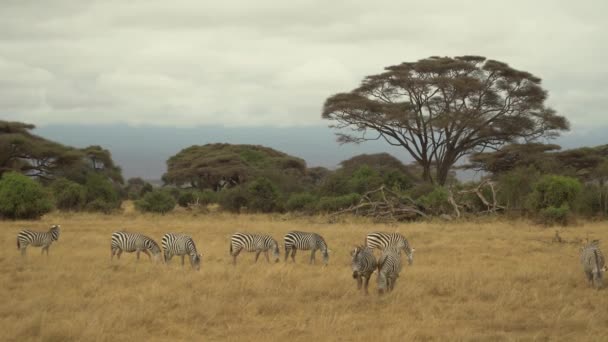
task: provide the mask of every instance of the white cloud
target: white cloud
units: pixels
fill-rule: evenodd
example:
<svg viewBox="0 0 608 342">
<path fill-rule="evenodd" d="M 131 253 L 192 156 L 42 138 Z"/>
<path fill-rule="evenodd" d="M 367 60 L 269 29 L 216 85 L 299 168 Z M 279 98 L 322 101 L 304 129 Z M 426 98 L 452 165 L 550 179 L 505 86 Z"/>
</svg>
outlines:
<svg viewBox="0 0 608 342">
<path fill-rule="evenodd" d="M 550 104 L 579 126 L 608 124 L 603 108 L 608 98 L 607 57 L 608 25 L 604 19 L 608 3 L 597 1 L 519 1 L 499 2 L 462 1 L 402 2 L 384 0 L 339 2 L 315 1 L 224 1 L 220 2 L 186 1 L 91 1 L 70 0 L 50 1 L 4 0 L 0 13 L 0 117 L 37 123 L 125 123 L 188 126 L 211 124 L 251 126 L 270 125 L 286 126 L 319 124 L 321 106 L 328 95 L 354 88 L 365 75 L 381 72 L 385 66 L 435 55 L 476 54 L 503 61 L 541 77 L 550 94 Z"/>
</svg>

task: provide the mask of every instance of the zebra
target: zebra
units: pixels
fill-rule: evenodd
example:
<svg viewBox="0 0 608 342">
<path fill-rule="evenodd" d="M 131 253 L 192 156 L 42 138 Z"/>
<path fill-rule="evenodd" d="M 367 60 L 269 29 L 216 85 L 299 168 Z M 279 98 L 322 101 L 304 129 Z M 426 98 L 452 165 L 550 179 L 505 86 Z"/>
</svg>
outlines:
<svg viewBox="0 0 608 342">
<path fill-rule="evenodd" d="M 41 255 L 46 251 L 48 257 L 49 248 L 53 241 L 57 241 L 59 237 L 60 233 L 60 225 L 52 225 L 48 232 L 44 232 L 25 230 L 20 231 L 17 236 L 17 248 L 21 251 L 21 255 L 24 256 L 26 255 L 26 248 L 30 245 L 36 247 L 42 247 L 41 251 Z"/>
<path fill-rule="evenodd" d="M 603 287 L 602 273 L 607 271 L 608 269 L 605 263 L 605 259 L 599 247 L 599 240 L 594 240 L 581 248 L 580 260 L 589 283 L 599 289 Z"/>
<path fill-rule="evenodd" d="M 285 250 L 285 260 L 286 262 L 290 251 L 292 260 L 295 264 L 295 257 L 297 249 L 304 250 L 311 250 L 310 265 L 315 263 L 315 251 L 320 249 L 323 254 L 323 261 L 326 267 L 327 266 L 329 258 L 330 251 L 323 237 L 315 233 L 295 231 L 291 231 L 284 236 Z"/>
<path fill-rule="evenodd" d="M 391 292 L 394 288 L 396 282 L 402 267 L 401 262 L 401 249 L 395 246 L 391 246 L 384 249 L 378 263 L 378 270 L 377 285 L 380 296 L 386 292 Z"/>
<path fill-rule="evenodd" d="M 137 260 L 139 260 L 140 252 L 145 253 L 151 259 L 158 262 L 160 253 L 160 247 L 154 240 L 142 234 L 120 231 L 112 233 L 111 240 L 111 259 L 112 261 L 115 254 L 119 260 L 122 252 L 127 252 L 129 253 L 136 252 Z M 152 253 L 152 256 L 149 254 Z"/>
<path fill-rule="evenodd" d="M 268 235 L 241 233 L 237 232 L 231 236 L 230 253 L 233 258 L 233 263 L 235 266 L 237 257 L 242 250 L 249 252 L 256 252 L 255 261 L 256 263 L 261 252 L 264 252 L 267 262 L 270 262 L 268 250 L 272 250 L 275 262 L 278 262 L 280 256 L 279 245 L 275 239 Z"/>
<path fill-rule="evenodd" d="M 366 240 L 366 246 L 372 249 L 376 248 L 383 249 L 392 246 L 403 249 L 408 259 L 408 264 L 411 265 L 413 264 L 413 256 L 415 249 L 411 247 L 409 243 L 406 238 L 402 235 L 398 233 L 374 232 L 367 235 Z"/>
<path fill-rule="evenodd" d="M 357 280 L 357 289 L 360 290 L 364 281 L 364 293 L 368 295 L 368 286 L 371 275 L 376 269 L 377 265 L 376 259 L 373 253 L 372 249 L 365 246 L 356 246 L 351 253 L 352 259 L 351 266 L 352 264 L 353 275 L 352 273 L 353 278 Z"/>
<path fill-rule="evenodd" d="M 200 270 L 200 266 L 202 255 L 198 253 L 196 246 L 191 236 L 179 233 L 169 233 L 164 235 L 161 242 L 164 254 L 164 260 L 167 264 L 175 254 L 181 256 L 181 264 L 184 265 L 184 257 L 188 254 L 191 266 L 193 269 Z"/>
</svg>

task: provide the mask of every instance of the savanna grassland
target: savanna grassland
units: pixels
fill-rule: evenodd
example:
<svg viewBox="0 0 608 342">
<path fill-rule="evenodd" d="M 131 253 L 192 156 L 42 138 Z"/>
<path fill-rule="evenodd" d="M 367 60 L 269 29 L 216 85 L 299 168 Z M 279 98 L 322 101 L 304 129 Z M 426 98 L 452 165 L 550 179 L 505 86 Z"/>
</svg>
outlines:
<svg viewBox="0 0 608 342">
<path fill-rule="evenodd" d="M 189 340 L 342 341 L 363 340 L 386 341 L 421 340 L 608 340 L 608 290 L 596 291 L 588 286 L 578 262 L 578 243 L 551 243 L 554 230 L 517 222 L 488 221 L 473 223 L 424 222 L 395 225 L 374 224 L 352 219 L 332 224 L 321 218 L 285 218 L 281 216 L 175 213 L 167 215 L 145 215 L 129 211 L 112 216 L 89 214 L 49 214 L 40 221 L 0 221 L 0 313 L 1 341 L 71 341 Z M 375 230 L 398 231 L 407 236 L 416 250 L 414 266 L 405 265 L 394 292 L 383 297 L 376 295 L 375 274 L 370 283 L 370 295 L 366 297 L 357 291 L 351 275 L 349 250 L 354 244 L 362 242 L 366 233 Z M 333 250 L 328 267 L 317 265 L 307 265 L 309 253 L 298 252 L 296 264 L 267 264 L 262 255 L 257 265 L 253 263 L 254 253 L 241 253 L 237 267 L 230 265 L 229 238 L 234 231 L 268 232 L 281 242 L 283 234 L 292 229 L 320 232 Z M 192 271 L 188 264 L 182 268 L 178 256 L 167 266 L 150 262 L 144 254 L 138 263 L 134 254 L 123 254 L 121 261 L 110 262 L 110 233 L 120 229 L 142 232 L 158 240 L 167 232 L 185 232 L 191 234 L 203 255 L 201 271 Z M 40 256 L 40 248 L 30 248 L 24 261 L 16 249 L 15 235 L 22 228 L 45 230 L 53 223 L 62 224 L 61 238 L 50 248 L 50 257 Z M 561 236 L 570 242 L 589 237 L 607 241 L 604 250 L 608 251 L 608 223 L 587 223 L 561 230 Z"/>
</svg>

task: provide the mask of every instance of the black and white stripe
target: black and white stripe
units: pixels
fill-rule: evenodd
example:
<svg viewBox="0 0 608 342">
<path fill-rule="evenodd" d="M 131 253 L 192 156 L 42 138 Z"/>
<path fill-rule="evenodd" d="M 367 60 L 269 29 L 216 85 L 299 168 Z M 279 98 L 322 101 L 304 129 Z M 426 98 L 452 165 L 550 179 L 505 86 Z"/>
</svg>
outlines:
<svg viewBox="0 0 608 342">
<path fill-rule="evenodd" d="M 120 256 L 123 252 L 131 253 L 136 252 L 137 258 L 139 261 L 140 253 L 141 252 L 145 253 L 149 258 L 153 257 L 156 262 L 159 258 L 160 252 L 160 246 L 152 239 L 142 234 L 121 231 L 112 233 L 111 240 L 111 258 L 112 260 L 115 254 L 119 260 Z"/>
<path fill-rule="evenodd" d="M 408 264 L 412 266 L 413 260 L 413 256 L 415 249 L 411 247 L 409 243 L 406 238 L 402 235 L 398 233 L 374 232 L 367 235 L 366 240 L 366 246 L 372 249 L 377 248 L 383 250 L 388 247 L 395 247 L 403 249 L 408 259 Z"/>
<path fill-rule="evenodd" d="M 193 269 L 200 270 L 200 266 L 202 255 L 198 253 L 196 246 L 191 236 L 179 233 L 169 233 L 164 235 L 161 242 L 164 254 L 164 259 L 167 264 L 175 254 L 181 256 L 181 264 L 184 265 L 184 257 L 188 254 L 191 265 Z"/>
<path fill-rule="evenodd" d="M 311 250 L 310 264 L 315 263 L 315 252 L 318 250 L 322 251 L 324 264 L 327 265 L 329 258 L 329 252 L 328 247 L 323 237 L 315 233 L 292 231 L 286 234 L 284 238 L 285 248 L 285 260 L 286 262 L 290 251 L 292 260 L 294 263 L 295 261 L 296 250 Z"/>
<path fill-rule="evenodd" d="M 397 279 L 402 268 L 401 261 L 401 249 L 395 246 L 391 246 L 384 249 L 380 258 L 378 261 L 378 269 L 377 286 L 380 295 L 386 292 L 391 292 L 394 288 Z"/>
<path fill-rule="evenodd" d="M 377 265 L 376 259 L 373 253 L 372 249 L 365 246 L 356 246 L 351 253 L 352 259 L 351 263 L 353 274 L 353 278 L 357 280 L 357 288 L 360 289 L 362 288 L 362 283 L 364 283 L 364 291 L 366 295 L 368 292 L 368 286 L 371 275 L 376 269 Z"/>
<path fill-rule="evenodd" d="M 599 248 L 599 240 L 594 240 L 581 248 L 581 253 L 580 260 L 582 264 L 585 273 L 590 284 L 591 285 L 597 288 L 603 288 L 602 273 L 607 270 L 603 254 Z"/>
<path fill-rule="evenodd" d="M 21 255 L 25 256 L 26 252 L 26 248 L 30 245 L 36 247 L 42 247 L 41 254 L 42 254 L 46 251 L 48 257 L 48 251 L 50 246 L 53 242 L 58 240 L 60 233 L 60 225 L 52 225 L 48 232 L 44 232 L 25 230 L 20 231 L 17 236 L 17 248 L 21 251 Z"/>
<path fill-rule="evenodd" d="M 279 246 L 276 240 L 272 237 L 268 235 L 241 233 L 237 232 L 231 236 L 230 253 L 233 258 L 233 263 L 235 266 L 237 257 L 242 250 L 249 252 L 256 252 L 255 263 L 258 260 L 260 253 L 264 252 L 267 261 L 270 262 L 269 255 L 269 250 L 272 250 L 275 262 L 278 262 L 280 254 L 279 250 Z"/>
</svg>

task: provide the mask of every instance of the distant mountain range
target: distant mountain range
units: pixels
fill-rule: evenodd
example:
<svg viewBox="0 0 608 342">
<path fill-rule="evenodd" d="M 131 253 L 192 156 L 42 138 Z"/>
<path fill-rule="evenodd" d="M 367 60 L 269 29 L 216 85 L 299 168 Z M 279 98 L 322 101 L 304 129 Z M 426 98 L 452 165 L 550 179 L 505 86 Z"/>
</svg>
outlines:
<svg viewBox="0 0 608 342">
<path fill-rule="evenodd" d="M 309 166 L 320 166 L 335 168 L 341 161 L 358 154 L 367 153 L 387 152 L 407 163 L 413 161 L 402 149 L 391 146 L 381 141 L 368 142 L 358 145 L 351 144 L 341 145 L 336 142 L 333 130 L 324 126 L 290 127 L 285 128 L 275 127 L 236 127 L 204 126 L 192 128 L 183 128 L 148 126 L 116 125 L 53 125 L 37 127 L 35 134 L 72 146 L 83 147 L 90 145 L 100 145 L 110 150 L 115 161 L 122 167 L 125 178 L 136 177 L 158 181 L 166 170 L 165 161 L 185 147 L 210 143 L 254 144 L 267 146 L 304 159 Z M 553 141 L 565 148 L 571 148 L 583 146 L 594 146 L 608 143 L 607 128 L 600 127 L 586 130 L 574 130 Z M 478 177 L 475 172 L 459 172 L 459 177 L 465 179 Z"/>
</svg>

